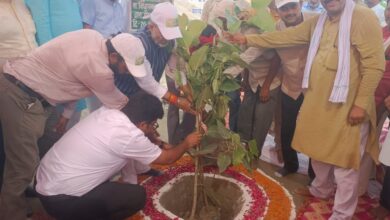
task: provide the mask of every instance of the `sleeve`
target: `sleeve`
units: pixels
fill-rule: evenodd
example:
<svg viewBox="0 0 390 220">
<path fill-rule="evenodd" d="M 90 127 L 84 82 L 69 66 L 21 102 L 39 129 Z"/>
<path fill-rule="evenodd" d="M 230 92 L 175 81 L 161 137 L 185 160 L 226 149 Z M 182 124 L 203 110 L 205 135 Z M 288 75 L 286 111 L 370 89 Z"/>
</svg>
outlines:
<svg viewBox="0 0 390 220">
<path fill-rule="evenodd" d="M 282 31 L 277 31 L 261 34 L 256 34 L 246 35 L 247 43 L 248 46 L 268 48 L 272 48 L 289 47 L 299 45 L 309 44 L 310 43 L 312 28 L 313 30 L 319 17 L 314 17 L 294 27 L 288 28 Z"/>
<path fill-rule="evenodd" d="M 381 27 L 376 22 L 377 18 L 373 12 L 367 10 L 367 14 L 364 14 L 364 19 L 357 19 L 358 21 L 352 27 L 351 36 L 352 40 L 352 44 L 358 51 L 360 55 L 360 63 L 359 67 L 361 78 L 354 104 L 368 111 L 368 108 L 370 104 L 370 100 L 374 97 L 375 90 L 383 74 L 385 65 L 384 53 Z M 367 37 L 368 33 L 370 37 Z"/>
<path fill-rule="evenodd" d="M 95 0 L 80 0 L 80 11 L 82 19 L 82 22 L 87 24 L 93 26 L 95 22 L 96 12 Z"/>
<path fill-rule="evenodd" d="M 152 74 L 152 69 L 150 63 L 146 60 L 145 59 L 145 64 L 147 72 L 146 76 L 142 77 L 135 77 L 134 75 L 134 78 L 139 86 L 148 93 L 156 97 L 161 99 L 166 93 L 168 91 L 167 88 L 164 87 L 160 85 L 160 83 L 156 81 Z"/>
<path fill-rule="evenodd" d="M 107 108 L 114 109 L 120 109 L 126 105 L 128 101 L 127 96 L 121 92 L 115 85 L 114 80 L 114 75 L 112 71 L 107 64 L 103 62 L 100 58 L 92 54 L 92 55 L 85 57 L 85 63 L 80 67 L 79 72 L 85 73 L 77 75 L 79 81 L 85 85 Z"/>
<path fill-rule="evenodd" d="M 70 119 L 74 112 L 76 108 L 76 105 L 78 101 L 71 101 L 73 102 L 69 102 L 64 105 L 64 110 L 62 114 L 62 116 L 68 119 Z"/>
<path fill-rule="evenodd" d="M 116 138 L 115 142 L 121 140 L 128 140 L 124 145 L 122 152 L 120 152 L 123 157 L 137 161 L 142 164 L 146 165 L 150 164 L 159 157 L 162 151 L 159 147 L 151 142 L 143 133 L 143 132 L 134 126 L 130 128 L 131 130 L 127 129 L 122 131 L 117 131 L 127 136 Z"/>
</svg>

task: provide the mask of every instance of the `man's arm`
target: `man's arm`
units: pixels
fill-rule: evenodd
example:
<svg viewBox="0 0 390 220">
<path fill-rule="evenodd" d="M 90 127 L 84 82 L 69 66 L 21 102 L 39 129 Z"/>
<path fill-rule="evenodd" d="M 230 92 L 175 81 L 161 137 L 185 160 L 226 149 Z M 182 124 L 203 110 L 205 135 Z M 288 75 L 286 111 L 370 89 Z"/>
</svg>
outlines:
<svg viewBox="0 0 390 220">
<path fill-rule="evenodd" d="M 187 112 L 192 112 L 191 105 L 191 104 L 187 99 L 179 97 L 177 97 L 173 94 L 169 92 L 166 88 L 160 85 L 155 79 L 152 74 L 152 71 L 150 63 L 146 60 L 145 59 L 145 64 L 147 69 L 147 73 L 146 76 L 142 77 L 134 77 L 134 78 L 139 86 L 148 93 L 158 98 L 163 99 L 177 106 Z M 177 98 L 172 99 L 171 96 L 175 96 Z M 174 103 L 170 102 L 174 101 Z"/>
<path fill-rule="evenodd" d="M 281 62 L 280 57 L 275 53 L 274 57 L 272 58 L 269 70 L 266 78 L 262 86 L 260 91 L 259 96 L 261 102 L 266 102 L 270 99 L 269 98 L 270 87 L 273 81 L 277 74 L 278 74 Z"/>
<path fill-rule="evenodd" d="M 159 157 L 152 162 L 152 164 L 159 164 L 163 165 L 170 164 L 174 162 L 180 158 L 186 151 L 193 147 L 194 147 L 200 143 L 201 138 L 201 134 L 198 132 L 194 132 L 187 136 L 183 142 L 174 147 L 164 146 L 163 147 L 162 151 Z"/>
<path fill-rule="evenodd" d="M 268 48 L 274 48 L 289 47 L 299 45 L 310 44 L 311 34 L 314 29 L 318 19 L 318 15 L 296 26 L 288 28 L 282 31 L 277 31 L 266 33 L 260 34 L 256 34 L 244 35 L 239 33 L 232 35 L 225 32 L 225 38 L 234 43 L 240 44 L 244 44 L 248 46 Z"/>
<path fill-rule="evenodd" d="M 93 24 L 94 26 L 96 15 L 96 10 L 94 0 L 81 0 L 79 1 L 80 7 L 80 13 L 82 18 L 83 26 L 84 29 L 92 29 Z"/>
<path fill-rule="evenodd" d="M 356 97 L 352 108 L 349 115 L 348 121 L 353 125 L 363 122 L 368 111 L 369 106 L 374 96 L 375 90 L 383 74 L 385 64 L 384 53 L 382 42 L 383 42 L 381 29 L 379 25 L 376 25 L 377 22 L 375 14 L 368 10 L 364 15 L 364 19 L 355 22 L 351 32 L 351 43 L 358 51 L 360 55 L 360 69 L 359 69 L 361 77 Z M 369 32 L 370 38 L 366 37 Z"/>
</svg>

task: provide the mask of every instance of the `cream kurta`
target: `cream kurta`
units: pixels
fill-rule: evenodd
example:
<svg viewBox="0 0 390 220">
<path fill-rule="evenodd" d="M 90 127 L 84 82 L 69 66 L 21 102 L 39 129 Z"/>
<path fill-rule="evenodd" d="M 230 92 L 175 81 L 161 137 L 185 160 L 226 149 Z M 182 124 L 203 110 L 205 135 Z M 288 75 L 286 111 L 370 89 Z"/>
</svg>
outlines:
<svg viewBox="0 0 390 220">
<path fill-rule="evenodd" d="M 306 154 L 313 159 L 341 167 L 358 169 L 361 157 L 359 148 L 360 142 L 360 126 L 352 126 L 347 122 L 350 109 L 356 105 L 366 110 L 371 127 L 366 149 L 377 162 L 378 160 L 378 145 L 375 133 L 375 125 L 374 92 L 384 71 L 384 53 L 382 43 L 382 33 L 375 14 L 369 9 L 362 6 L 356 5 L 353 15 L 351 30 L 351 60 L 349 93 L 346 103 L 336 104 L 328 101 L 333 87 L 338 61 L 338 33 L 339 21 L 326 21 L 317 54 L 313 62 L 309 83 L 297 122 L 295 134 L 292 146 L 298 151 Z M 314 31 L 318 16 L 299 25 L 280 32 L 276 32 L 260 35 L 247 35 L 248 46 L 253 46 L 277 48 L 306 44 L 310 43 L 311 36 Z"/>
</svg>

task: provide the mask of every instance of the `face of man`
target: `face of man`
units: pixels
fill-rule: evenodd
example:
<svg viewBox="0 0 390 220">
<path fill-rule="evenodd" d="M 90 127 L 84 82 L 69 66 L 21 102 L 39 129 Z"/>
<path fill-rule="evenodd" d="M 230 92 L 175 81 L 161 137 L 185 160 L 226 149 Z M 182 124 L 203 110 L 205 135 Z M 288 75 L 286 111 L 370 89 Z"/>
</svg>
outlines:
<svg viewBox="0 0 390 220">
<path fill-rule="evenodd" d="M 301 10 L 301 5 L 302 4 L 298 3 L 290 2 L 292 3 L 288 3 L 277 9 L 279 16 L 287 26 L 293 26 L 297 25 L 303 21 Z"/>
<path fill-rule="evenodd" d="M 370 7 L 370 8 L 375 6 L 376 5 L 381 1 L 378 0 L 364 0 L 365 4 L 369 7 Z"/>
<path fill-rule="evenodd" d="M 388 26 L 390 26 L 390 4 L 388 4 L 384 12 L 385 20 Z"/>
<path fill-rule="evenodd" d="M 163 47 L 167 46 L 168 42 L 169 41 L 165 39 L 161 33 L 157 25 L 153 23 L 152 22 L 149 26 L 149 30 L 151 34 L 153 41 L 161 47 Z"/>
<path fill-rule="evenodd" d="M 341 15 L 342 12 L 344 8 L 346 0 L 321 0 L 322 7 L 323 6 L 326 10 L 327 12 L 330 17 L 335 17 Z"/>
<path fill-rule="evenodd" d="M 308 0 L 309 4 L 315 6 L 317 6 L 319 4 L 319 0 Z"/>
<path fill-rule="evenodd" d="M 149 123 L 144 121 L 138 124 L 137 127 L 141 130 L 142 130 L 145 135 L 145 136 L 150 137 L 156 136 L 158 137 L 159 135 L 157 131 L 157 129 L 159 126 L 157 122 L 157 120 L 156 120 Z"/>
</svg>

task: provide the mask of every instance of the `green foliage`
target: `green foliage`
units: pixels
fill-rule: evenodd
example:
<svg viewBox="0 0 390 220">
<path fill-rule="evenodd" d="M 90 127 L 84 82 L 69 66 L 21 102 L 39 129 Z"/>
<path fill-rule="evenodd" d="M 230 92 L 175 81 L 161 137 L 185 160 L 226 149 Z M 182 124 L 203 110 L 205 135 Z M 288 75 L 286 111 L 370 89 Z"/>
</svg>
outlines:
<svg viewBox="0 0 390 220">
<path fill-rule="evenodd" d="M 240 89 L 240 84 L 229 75 L 222 73 L 226 68 L 233 65 L 248 66 L 238 55 L 241 51 L 239 47 L 216 39 L 215 45 L 208 45 L 198 46 L 198 40 L 199 36 L 206 24 L 199 20 L 189 21 L 187 17 L 184 15 L 179 17 L 179 25 L 183 35 L 183 39 L 177 41 L 178 43 L 177 52 L 179 56 L 185 60 L 185 70 L 188 71 L 187 76 L 188 82 L 191 86 L 193 93 L 194 104 L 196 110 L 204 115 L 203 119 L 208 128 L 205 136 L 202 141 L 199 150 L 191 150 L 191 155 L 201 157 L 216 158 L 220 172 L 223 172 L 228 166 L 240 164 L 248 165 L 253 158 L 258 157 L 253 149 L 247 149 L 241 142 L 240 136 L 225 127 L 225 119 L 228 109 L 229 98 L 226 93 Z M 231 19 L 232 28 L 236 28 L 235 23 L 238 20 Z M 190 55 L 190 48 L 195 46 L 197 49 Z M 207 105 L 209 109 L 205 110 Z"/>
</svg>

